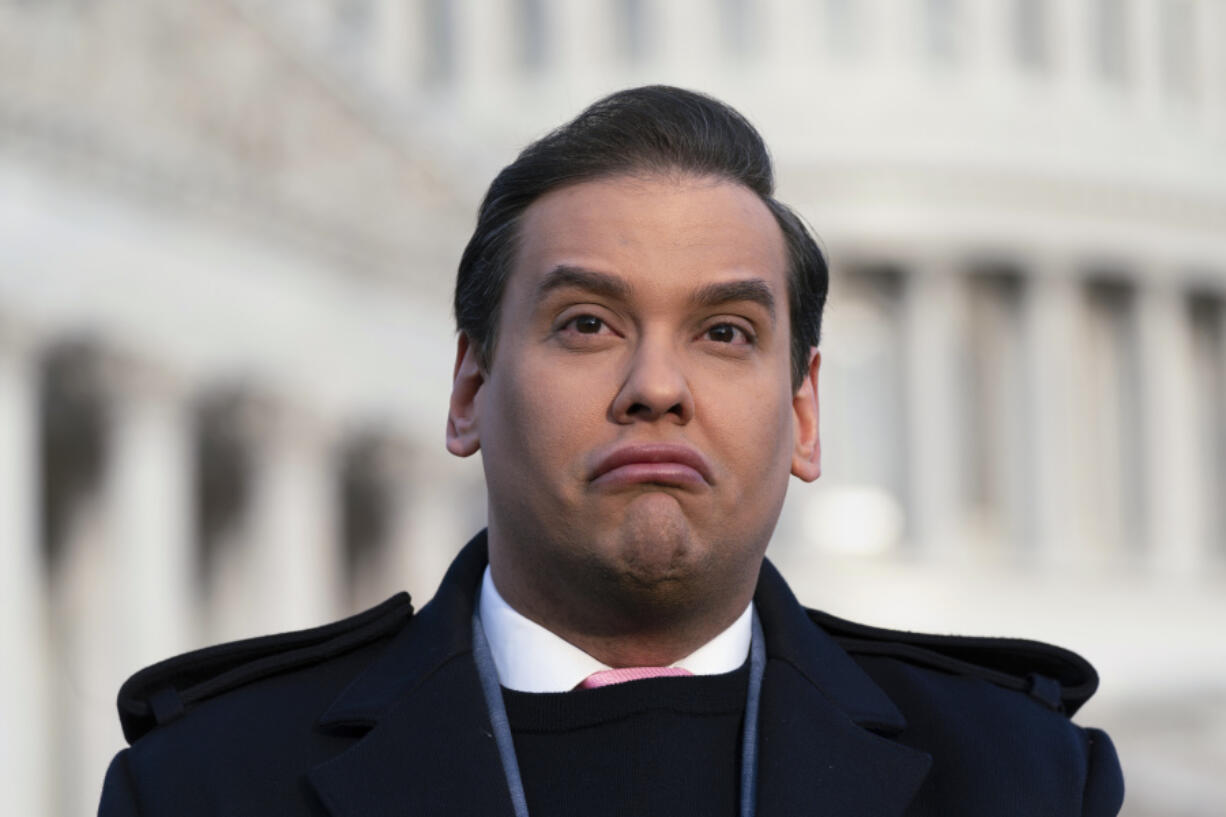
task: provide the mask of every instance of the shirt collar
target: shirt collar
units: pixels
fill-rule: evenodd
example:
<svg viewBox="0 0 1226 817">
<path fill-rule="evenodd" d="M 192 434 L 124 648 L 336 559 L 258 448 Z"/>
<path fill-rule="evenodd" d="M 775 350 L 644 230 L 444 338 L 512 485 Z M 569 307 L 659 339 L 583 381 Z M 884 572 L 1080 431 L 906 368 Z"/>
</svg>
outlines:
<svg viewBox="0 0 1226 817">
<path fill-rule="evenodd" d="M 513 609 L 498 592 L 487 564 L 480 589 L 479 614 L 494 660 L 501 685 L 509 689 L 526 692 L 553 692 L 570 691 L 591 674 L 610 667 Z M 695 675 L 708 675 L 730 672 L 741 666 L 747 658 L 752 632 L 752 601 L 730 626 L 689 655 L 670 666 L 685 668 Z"/>
</svg>

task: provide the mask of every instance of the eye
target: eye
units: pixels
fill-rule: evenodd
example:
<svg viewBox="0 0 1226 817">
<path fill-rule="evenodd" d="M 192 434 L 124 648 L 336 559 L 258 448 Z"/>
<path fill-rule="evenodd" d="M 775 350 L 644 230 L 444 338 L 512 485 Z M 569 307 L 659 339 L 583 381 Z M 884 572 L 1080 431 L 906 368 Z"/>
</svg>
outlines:
<svg viewBox="0 0 1226 817">
<path fill-rule="evenodd" d="M 720 323 L 711 326 L 703 332 L 707 338 L 718 343 L 727 344 L 734 344 L 751 343 L 752 339 L 747 331 L 738 325 L 730 323 Z"/>
<path fill-rule="evenodd" d="M 573 327 L 576 332 L 583 334 L 597 334 L 605 326 L 604 321 L 599 318 L 592 315 L 581 315 L 569 321 L 568 325 Z"/>
<path fill-rule="evenodd" d="M 573 332 L 577 335 L 600 335 L 609 330 L 609 325 L 595 315 L 588 314 L 576 315 L 557 329 L 563 332 Z"/>
<path fill-rule="evenodd" d="M 613 327 L 604 319 L 590 313 L 580 313 L 566 319 L 554 330 L 562 337 L 569 337 L 573 340 L 580 336 L 592 339 L 610 337 L 617 334 Z"/>
</svg>

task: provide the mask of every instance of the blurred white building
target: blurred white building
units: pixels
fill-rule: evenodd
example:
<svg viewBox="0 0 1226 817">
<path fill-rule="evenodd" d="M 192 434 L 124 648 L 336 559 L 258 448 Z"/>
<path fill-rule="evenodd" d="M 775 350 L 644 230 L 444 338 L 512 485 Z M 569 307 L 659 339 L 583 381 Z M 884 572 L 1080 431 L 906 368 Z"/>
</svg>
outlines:
<svg viewBox="0 0 1226 817">
<path fill-rule="evenodd" d="M 729 0 L 0 0 L 0 650 L 0 780 L 14 814 L 91 814 L 108 758 L 123 744 L 112 702 L 124 677 L 156 659 L 210 642 L 325 622 L 405 587 L 423 604 L 451 556 L 485 518 L 479 462 L 451 460 L 441 446 L 454 343 L 449 301 L 455 266 L 486 184 L 522 145 L 616 87 L 662 81 L 711 92 L 749 115 L 775 152 L 781 197 L 806 215 L 829 250 L 834 276 L 823 345 L 822 392 L 825 474 L 814 488 L 794 486 L 771 553 L 808 604 L 881 625 L 1045 638 L 1083 652 L 1103 673 L 1103 690 L 1078 719 L 1111 730 L 1125 763 L 1129 815 L 1222 815 L 1226 806 L 1226 216 L 1226 2 L 1218 0 Z"/>
</svg>

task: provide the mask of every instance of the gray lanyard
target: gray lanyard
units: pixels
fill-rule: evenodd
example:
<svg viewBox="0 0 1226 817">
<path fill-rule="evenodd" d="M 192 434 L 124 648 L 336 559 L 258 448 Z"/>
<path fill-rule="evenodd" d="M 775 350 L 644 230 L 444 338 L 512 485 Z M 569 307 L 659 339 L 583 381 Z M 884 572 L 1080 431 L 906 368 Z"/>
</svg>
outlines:
<svg viewBox="0 0 1226 817">
<path fill-rule="evenodd" d="M 496 742 L 514 810 L 515 817 L 529 817 L 526 800 L 496 667 L 481 623 L 478 606 L 472 617 L 473 637 L 473 652 Z M 752 633 L 749 658 L 750 670 L 744 719 L 741 772 L 740 803 L 740 817 L 753 817 L 756 794 L 758 715 L 766 658 L 761 625 L 756 610 L 752 618 Z"/>
</svg>

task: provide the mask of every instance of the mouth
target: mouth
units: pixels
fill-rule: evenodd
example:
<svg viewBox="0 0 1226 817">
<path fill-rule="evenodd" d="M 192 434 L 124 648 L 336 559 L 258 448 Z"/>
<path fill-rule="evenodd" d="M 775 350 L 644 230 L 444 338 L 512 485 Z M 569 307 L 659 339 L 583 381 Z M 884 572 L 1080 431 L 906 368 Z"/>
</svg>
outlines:
<svg viewBox="0 0 1226 817">
<path fill-rule="evenodd" d="M 687 446 L 671 444 L 639 444 L 619 447 L 604 456 L 593 470 L 590 479 L 590 485 L 604 487 L 616 487 L 640 484 L 658 484 L 682 487 L 703 487 L 711 484 L 713 480 L 710 465 L 702 454 Z"/>
</svg>

